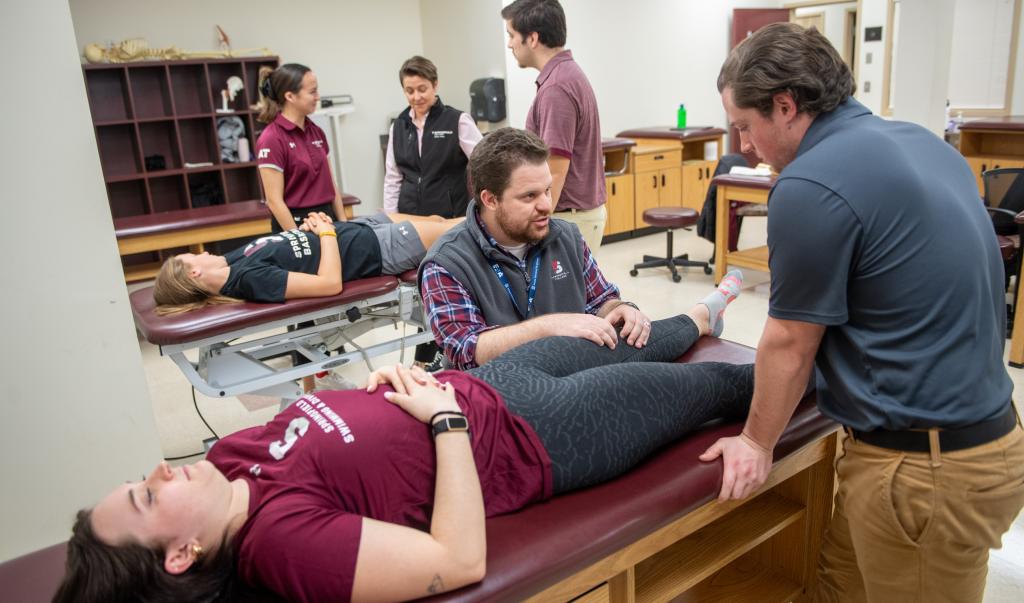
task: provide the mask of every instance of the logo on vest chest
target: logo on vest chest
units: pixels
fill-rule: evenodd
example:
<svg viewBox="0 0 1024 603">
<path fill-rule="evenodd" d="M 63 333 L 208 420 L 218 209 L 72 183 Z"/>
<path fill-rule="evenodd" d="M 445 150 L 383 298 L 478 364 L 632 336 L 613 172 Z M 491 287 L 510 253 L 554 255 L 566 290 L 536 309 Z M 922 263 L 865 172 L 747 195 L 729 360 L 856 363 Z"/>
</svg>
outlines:
<svg viewBox="0 0 1024 603">
<path fill-rule="evenodd" d="M 435 140 L 440 139 L 444 139 L 453 134 L 453 131 L 449 130 L 436 130 L 432 132 L 433 137 Z"/>
<path fill-rule="evenodd" d="M 569 276 L 569 274 L 562 265 L 560 261 L 556 260 L 552 260 L 551 264 L 552 276 L 552 280 L 560 280 L 565 278 Z"/>
</svg>

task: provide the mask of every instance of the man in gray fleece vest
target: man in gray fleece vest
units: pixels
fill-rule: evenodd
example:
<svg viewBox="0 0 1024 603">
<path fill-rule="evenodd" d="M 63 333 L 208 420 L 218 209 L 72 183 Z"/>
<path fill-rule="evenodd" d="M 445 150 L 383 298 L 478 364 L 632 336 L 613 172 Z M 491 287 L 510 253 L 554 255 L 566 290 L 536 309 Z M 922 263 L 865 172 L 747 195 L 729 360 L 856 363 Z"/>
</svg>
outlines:
<svg viewBox="0 0 1024 603">
<path fill-rule="evenodd" d="M 552 217 L 551 174 L 547 164 L 548 148 L 534 133 L 505 127 L 486 136 L 470 157 L 469 172 L 475 193 L 464 222 L 438 239 L 422 261 L 418 275 L 422 298 L 434 336 L 453 368 L 464 369 L 476 367 L 523 343 L 548 336 L 570 336 L 588 339 L 596 344 L 616 347 L 620 334 L 627 344 L 643 348 L 650 334 L 650 320 L 633 303 L 621 301 L 618 289 L 604 278 L 575 225 Z"/>
</svg>

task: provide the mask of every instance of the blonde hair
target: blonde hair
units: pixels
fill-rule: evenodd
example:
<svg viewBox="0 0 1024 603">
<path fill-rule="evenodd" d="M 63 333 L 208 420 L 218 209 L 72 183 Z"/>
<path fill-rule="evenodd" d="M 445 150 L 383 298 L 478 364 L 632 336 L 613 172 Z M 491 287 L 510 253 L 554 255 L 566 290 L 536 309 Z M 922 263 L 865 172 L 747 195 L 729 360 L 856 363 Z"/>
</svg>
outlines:
<svg viewBox="0 0 1024 603">
<path fill-rule="evenodd" d="M 154 285 L 153 296 L 156 303 L 156 314 L 161 315 L 177 314 L 212 305 L 242 302 L 242 300 L 218 294 L 211 293 L 204 289 L 200 283 L 188 274 L 188 269 L 184 262 L 176 257 L 170 257 L 163 264 L 158 274 Z"/>
</svg>

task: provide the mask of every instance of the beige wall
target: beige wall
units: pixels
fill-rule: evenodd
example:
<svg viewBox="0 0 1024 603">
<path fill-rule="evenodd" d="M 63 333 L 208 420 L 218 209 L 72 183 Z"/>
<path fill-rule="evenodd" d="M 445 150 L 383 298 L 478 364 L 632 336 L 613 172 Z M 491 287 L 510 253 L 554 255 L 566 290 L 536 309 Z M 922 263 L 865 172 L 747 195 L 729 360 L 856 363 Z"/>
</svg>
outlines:
<svg viewBox="0 0 1024 603">
<path fill-rule="evenodd" d="M 440 93 L 445 103 L 464 111 L 470 111 L 469 86 L 473 80 L 484 77 L 505 78 L 505 34 L 500 13 L 503 3 L 499 0 L 420 0 L 420 9 L 422 20 L 423 54 L 437 65 L 439 71 Z M 492 128 L 504 124 L 493 124 Z"/>
<path fill-rule="evenodd" d="M 567 20 L 567 46 L 590 80 L 598 100 L 603 136 L 611 136 L 627 128 L 674 124 L 679 103 L 686 103 L 689 124 L 724 126 L 726 119 L 716 87 L 717 75 L 729 49 L 732 9 L 737 8 L 778 8 L 781 2 L 769 0 L 647 0 L 629 3 L 618 0 L 562 0 Z M 509 78 L 510 124 L 521 127 L 534 96 L 537 71 L 518 68 L 510 52 L 506 51 L 506 68 Z"/>
<path fill-rule="evenodd" d="M 13 143 L 2 151 L 3 201 L 8 219 L 2 240 L 2 332 L 6 349 L 0 371 L 3 390 L 0 416 L 0 561 L 66 539 L 76 509 L 93 503 L 112 486 L 150 470 L 161 456 L 120 264 L 67 3 L 49 2 L 5 2 L 0 5 L 0 48 L 5 57 L 24 57 L 31 48 L 31 61 L 19 73 L 18 89 L 32 93 L 4 95 L 5 135 Z"/>
<path fill-rule="evenodd" d="M 389 116 L 406 104 L 395 75 L 403 60 L 423 51 L 419 0 L 306 0 L 289 4 L 274 0 L 178 0 L 171 2 L 128 0 L 69 0 L 79 49 L 91 42 L 105 43 L 132 37 L 144 37 L 152 48 L 174 45 L 186 50 L 208 50 L 218 48 L 214 25 L 220 25 L 230 37 L 234 48 L 268 47 L 285 62 L 298 62 L 310 66 L 318 76 L 321 94 L 353 94 L 355 101 L 355 112 L 343 118 L 341 137 L 347 181 L 343 188 L 364 200 L 357 214 L 370 213 L 381 205 L 383 168 L 378 136 L 386 131 Z"/>
</svg>

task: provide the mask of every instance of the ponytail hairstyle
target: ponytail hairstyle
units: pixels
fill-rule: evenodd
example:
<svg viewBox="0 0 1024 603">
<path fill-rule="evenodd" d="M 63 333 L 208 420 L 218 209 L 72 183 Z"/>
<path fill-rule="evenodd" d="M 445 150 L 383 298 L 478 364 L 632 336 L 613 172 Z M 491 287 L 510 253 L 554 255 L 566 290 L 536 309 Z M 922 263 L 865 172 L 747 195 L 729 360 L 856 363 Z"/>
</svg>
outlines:
<svg viewBox="0 0 1024 603">
<path fill-rule="evenodd" d="M 53 603 L 127 603 L 137 601 L 153 603 L 174 603 L 189 601 L 208 603 L 235 600 L 244 588 L 237 576 L 235 552 L 226 535 L 216 551 L 199 557 L 187 571 L 179 575 L 172 575 L 164 570 L 164 551 L 158 547 L 154 549 L 135 543 L 116 546 L 105 543 L 96 536 L 91 525 L 91 510 L 85 509 L 78 512 L 68 544 L 65 577 L 53 599 Z"/>
<path fill-rule="evenodd" d="M 172 256 L 165 261 L 155 280 L 153 295 L 156 305 L 156 313 L 161 316 L 180 313 L 212 305 L 231 303 L 239 303 L 243 301 L 238 299 L 218 294 L 211 293 L 203 288 L 201 284 L 188 274 L 188 270 L 184 262 L 178 258 Z"/>
<path fill-rule="evenodd" d="M 285 103 L 285 96 L 287 92 L 297 93 L 301 90 L 303 76 L 312 69 L 303 65 L 295 63 L 287 63 L 271 71 L 265 72 L 261 67 L 260 74 L 259 91 L 261 96 L 258 120 L 269 125 L 281 111 Z"/>
</svg>

